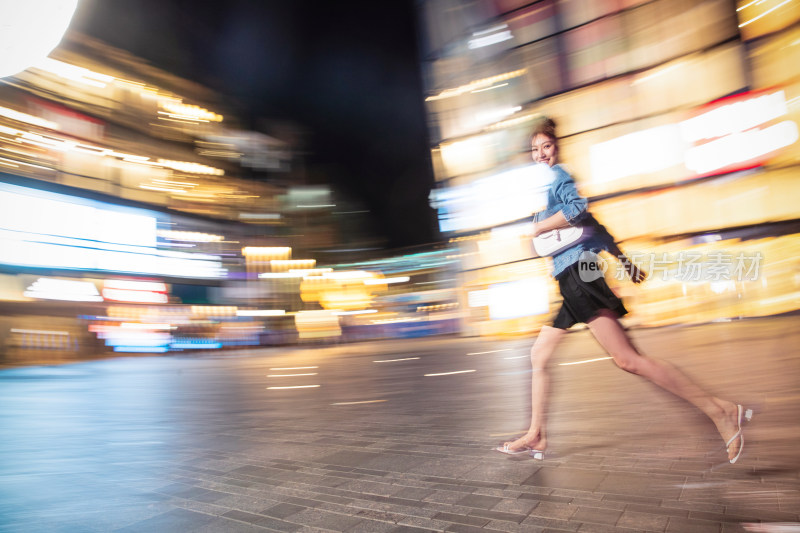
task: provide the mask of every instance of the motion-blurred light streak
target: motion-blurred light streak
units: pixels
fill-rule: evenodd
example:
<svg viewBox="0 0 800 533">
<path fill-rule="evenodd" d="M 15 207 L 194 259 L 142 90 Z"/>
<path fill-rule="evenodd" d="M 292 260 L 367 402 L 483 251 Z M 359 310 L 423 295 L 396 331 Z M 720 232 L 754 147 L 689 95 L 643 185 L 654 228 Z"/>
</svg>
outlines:
<svg viewBox="0 0 800 533">
<path fill-rule="evenodd" d="M 376 363 L 379 363 L 396 362 L 412 360 L 417 360 L 421 358 L 419 357 L 409 357 L 405 358 L 401 358 L 384 360 L 375 360 L 372 362 Z"/>
<path fill-rule="evenodd" d="M 87 281 L 58 279 L 52 278 L 38 278 L 23 294 L 28 298 L 52 300 L 57 300 L 81 302 L 99 302 L 103 300 L 95 285 Z"/>
<path fill-rule="evenodd" d="M 772 12 L 777 9 L 793 1 L 794 0 L 785 0 L 777 5 L 756 16 L 751 19 L 739 24 L 740 28 L 744 27 L 758 20 Z M 746 6 L 742 6 L 745 7 L 751 5 L 750 3 Z"/>
<path fill-rule="evenodd" d="M 574 365 L 585 364 L 595 362 L 612 359 L 612 357 L 600 357 L 602 358 L 597 358 L 572 362 L 562 363 L 558 364 L 561 366 L 570 366 Z"/>
<path fill-rule="evenodd" d="M 465 370 L 446 372 L 438 373 L 434 373 L 424 374 L 424 377 L 433 377 L 460 374 L 476 372 L 475 368 L 469 370 Z"/>
<path fill-rule="evenodd" d="M 247 310 L 241 309 L 237 311 L 237 316 L 259 317 L 276 316 L 282 316 L 286 315 L 286 311 L 284 310 L 267 309 L 259 310 Z"/>
<path fill-rule="evenodd" d="M 362 401 L 342 402 L 332 403 L 331 405 L 335 406 L 356 405 L 362 404 L 381 403 L 388 401 L 382 398 L 381 400 L 366 400 Z"/>
</svg>

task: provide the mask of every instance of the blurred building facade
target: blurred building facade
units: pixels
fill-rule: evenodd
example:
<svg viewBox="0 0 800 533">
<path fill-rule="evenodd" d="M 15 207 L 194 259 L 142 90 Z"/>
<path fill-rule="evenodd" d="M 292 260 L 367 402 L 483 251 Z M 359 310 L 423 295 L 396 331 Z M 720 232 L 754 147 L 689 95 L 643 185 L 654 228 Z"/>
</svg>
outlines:
<svg viewBox="0 0 800 533">
<path fill-rule="evenodd" d="M 368 211 L 305 170 L 302 127 L 287 123 L 272 123 L 275 137 L 244 128 L 223 95 L 159 69 L 126 52 L 77 33 L 69 33 L 48 58 L 15 75 L 0 79 L 0 309 L 0 365 L 65 361 L 117 353 L 170 353 L 189 350 L 210 350 L 303 342 L 332 342 L 451 333 L 458 327 L 449 248 L 383 254 L 365 222 Z"/>
<path fill-rule="evenodd" d="M 595 0 L 419 0 L 424 78 L 437 188 L 431 194 L 431 203 L 438 209 L 441 229 L 460 250 L 460 301 L 465 311 L 464 331 L 470 334 L 524 333 L 546 324 L 561 299 L 545 258 L 531 259 L 529 244 L 522 235 L 532 213 L 544 207 L 546 186 L 529 162 L 529 133 L 534 120 L 542 116 L 553 117 L 559 126 L 561 162 L 567 165 L 596 217 L 612 232 L 624 250 L 651 275 L 642 287 L 625 281 L 613 259 L 605 256 L 608 280 L 629 302 L 628 323 L 646 325 L 684 323 L 791 312 L 800 309 L 800 281 L 798 277 L 800 165 L 800 4 L 780 1 Z"/>
<path fill-rule="evenodd" d="M 291 243 L 299 244 L 295 257 L 320 244 L 292 234 L 294 223 L 286 200 L 299 181 L 296 175 L 298 145 L 243 128 L 222 95 L 156 68 L 141 59 L 77 33 L 69 33 L 48 58 L 18 74 L 0 80 L 0 233 L 3 251 L 0 261 L 0 344 L 3 363 L 66 359 L 108 352 L 154 352 L 260 344 L 271 330 L 284 331 L 286 319 L 241 311 L 269 304 L 291 313 L 292 301 L 259 281 L 258 273 L 272 271 L 269 264 L 256 273 L 245 250 L 260 247 L 284 248 L 283 259 L 291 258 Z"/>
</svg>

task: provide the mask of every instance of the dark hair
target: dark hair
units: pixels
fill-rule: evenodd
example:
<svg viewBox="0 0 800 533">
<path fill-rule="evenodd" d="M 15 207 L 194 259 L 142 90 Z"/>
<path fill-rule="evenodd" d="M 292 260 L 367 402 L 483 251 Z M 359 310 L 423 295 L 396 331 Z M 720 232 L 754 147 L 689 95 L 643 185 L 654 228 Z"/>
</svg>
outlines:
<svg viewBox="0 0 800 533">
<path fill-rule="evenodd" d="M 554 120 L 548 117 L 540 117 L 534 125 L 530 138 L 531 143 L 536 136 L 542 134 L 546 135 L 555 140 L 558 138 L 556 134 L 556 124 Z"/>
</svg>

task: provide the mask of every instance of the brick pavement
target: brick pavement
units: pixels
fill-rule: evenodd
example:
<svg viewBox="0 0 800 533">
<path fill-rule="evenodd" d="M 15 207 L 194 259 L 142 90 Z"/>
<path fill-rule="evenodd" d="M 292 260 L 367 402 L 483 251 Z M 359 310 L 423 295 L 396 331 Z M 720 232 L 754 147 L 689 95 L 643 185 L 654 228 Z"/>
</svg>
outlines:
<svg viewBox="0 0 800 533">
<path fill-rule="evenodd" d="M 800 454 L 797 450 L 798 367 L 794 351 L 785 352 L 789 323 L 776 320 L 680 330 L 676 333 L 657 330 L 636 332 L 636 343 L 716 385 L 724 394 L 742 397 L 760 409 L 748 432 L 747 455 L 739 465 L 726 465 L 718 436 L 703 417 L 674 398 L 608 365 L 555 369 L 550 442 L 552 453 L 542 461 L 493 453 L 492 447 L 524 427 L 526 382 L 507 385 L 524 375 L 524 363 L 476 383 L 469 398 L 449 388 L 434 396 L 420 394 L 423 402 L 356 404 L 335 407 L 297 400 L 295 415 L 268 417 L 247 401 L 240 412 L 209 414 L 201 423 L 175 436 L 167 448 L 156 443 L 111 456 L 111 463 L 60 474 L 40 472 L 52 493 L 65 492 L 65 499 L 43 494 L 44 507 L 3 492 L 0 531 L 239 532 L 273 531 L 420 532 L 424 531 L 585 532 L 651 531 L 676 533 L 745 531 L 746 523 L 800 523 Z M 585 331 L 571 334 L 560 353 L 561 361 L 595 352 Z M 397 353 L 391 343 L 367 343 L 316 351 L 329 357 L 337 351 Z M 468 340 L 406 342 L 403 350 L 439 349 L 468 346 Z M 714 356 L 685 358 L 714 345 Z M 525 346 L 527 341 L 506 341 L 502 346 Z M 12 477 L 17 487 L 31 475 Z M 298 350 L 284 357 L 295 361 Z M 500 345 L 482 341 L 485 348 Z M 786 332 L 779 343 L 776 332 Z"/>
</svg>

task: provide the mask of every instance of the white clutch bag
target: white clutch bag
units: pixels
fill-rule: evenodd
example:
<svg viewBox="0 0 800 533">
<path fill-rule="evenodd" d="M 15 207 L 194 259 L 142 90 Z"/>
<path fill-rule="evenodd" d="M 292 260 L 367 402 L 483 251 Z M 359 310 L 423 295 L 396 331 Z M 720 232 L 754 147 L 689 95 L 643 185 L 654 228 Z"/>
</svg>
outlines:
<svg viewBox="0 0 800 533">
<path fill-rule="evenodd" d="M 584 236 L 584 228 L 581 226 L 571 226 L 566 228 L 552 230 L 541 234 L 532 239 L 534 251 L 538 257 L 542 257 L 551 256 L 567 248 L 580 241 Z"/>
</svg>

